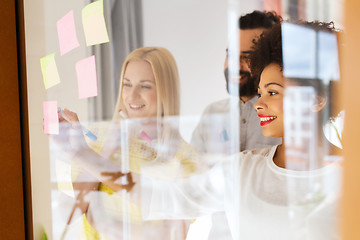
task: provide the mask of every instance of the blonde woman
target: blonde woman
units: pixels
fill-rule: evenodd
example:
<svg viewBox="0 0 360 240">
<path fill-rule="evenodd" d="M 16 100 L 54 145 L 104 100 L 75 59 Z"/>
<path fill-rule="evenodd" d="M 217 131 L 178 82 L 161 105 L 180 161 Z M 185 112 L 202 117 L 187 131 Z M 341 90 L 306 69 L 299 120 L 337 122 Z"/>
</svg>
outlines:
<svg viewBox="0 0 360 240">
<path fill-rule="evenodd" d="M 143 120 L 142 122 L 141 131 L 133 131 L 133 135 L 137 133 L 139 139 L 141 133 L 145 132 L 147 137 L 145 137 L 148 142 L 155 139 L 158 145 L 166 144 L 171 146 L 170 142 L 179 139 L 179 134 L 177 130 L 177 118 L 180 112 L 180 87 L 178 69 L 174 57 L 167 49 L 158 47 L 143 47 L 135 50 L 127 56 L 123 64 L 121 74 L 121 82 L 117 101 L 113 117 L 113 122 L 119 124 L 125 116 L 130 119 L 142 119 L 146 118 L 148 121 L 145 125 Z M 157 159 L 161 156 L 157 151 Z M 168 117 L 173 116 L 173 118 Z"/>
<path fill-rule="evenodd" d="M 181 177 L 193 171 L 195 167 L 189 160 L 197 156 L 191 147 L 183 141 L 178 131 L 177 118 L 180 110 L 179 75 L 175 60 L 172 55 L 167 49 L 158 47 L 147 47 L 134 50 L 125 60 L 122 67 L 118 100 L 114 112 L 113 121 L 106 140 L 96 152 L 88 146 L 78 126 L 77 114 L 65 109 L 64 113 L 71 122 L 73 129 L 67 131 L 65 119 L 59 114 L 60 122 L 64 123 L 57 141 L 65 146 L 72 146 L 66 150 L 73 161 L 93 177 L 100 181 L 99 187 L 92 185 L 100 190 L 91 192 L 88 196 L 91 200 L 87 212 L 87 216 L 84 220 L 86 237 L 104 239 L 185 239 L 188 223 L 181 220 L 147 221 L 142 211 L 142 201 L 147 201 L 145 195 L 141 193 L 141 180 L 140 175 L 142 167 L 161 163 L 166 166 L 153 172 L 160 177 L 162 168 L 173 172 L 172 176 Z"/>
</svg>

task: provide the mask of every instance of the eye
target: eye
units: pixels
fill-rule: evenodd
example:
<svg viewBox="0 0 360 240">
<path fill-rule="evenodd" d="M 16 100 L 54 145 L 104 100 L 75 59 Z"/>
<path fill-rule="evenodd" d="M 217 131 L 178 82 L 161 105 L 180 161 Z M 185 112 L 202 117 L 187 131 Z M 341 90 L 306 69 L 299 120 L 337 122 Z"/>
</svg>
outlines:
<svg viewBox="0 0 360 240">
<path fill-rule="evenodd" d="M 278 92 L 274 91 L 268 91 L 268 92 L 270 96 L 278 94 Z"/>
<path fill-rule="evenodd" d="M 132 85 L 129 83 L 123 83 L 123 86 L 127 87 L 131 87 Z"/>
<path fill-rule="evenodd" d="M 143 87 L 141 88 L 147 89 L 151 89 L 153 87 L 145 85 L 144 85 L 140 87 Z"/>
<path fill-rule="evenodd" d="M 257 95 L 260 99 L 261 95 L 262 97 L 261 93 L 257 93 Z"/>
</svg>

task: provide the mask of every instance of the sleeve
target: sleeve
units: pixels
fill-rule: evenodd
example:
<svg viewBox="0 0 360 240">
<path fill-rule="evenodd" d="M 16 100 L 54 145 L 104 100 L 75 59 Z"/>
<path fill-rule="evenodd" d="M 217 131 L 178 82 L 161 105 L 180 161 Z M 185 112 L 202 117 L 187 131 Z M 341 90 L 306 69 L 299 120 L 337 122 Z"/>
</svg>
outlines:
<svg viewBox="0 0 360 240">
<path fill-rule="evenodd" d="M 143 204 L 143 209 L 144 219 L 150 220 L 169 219 L 191 219 L 210 214 L 215 212 L 224 210 L 225 180 L 224 174 L 227 164 L 219 163 L 204 172 L 185 178 L 176 181 L 166 180 L 161 180 L 151 177 L 153 169 L 148 169 L 142 174 L 143 192 L 144 190 L 143 196 L 147 195 L 148 196 Z"/>
<path fill-rule="evenodd" d="M 209 128 L 209 124 L 208 120 L 211 113 L 211 105 L 207 107 L 206 108 L 203 113 L 198 124 L 193 132 L 191 140 L 191 144 L 195 147 L 195 149 L 201 152 L 207 152 L 207 148 L 206 143 L 208 138 L 207 133 L 207 132 Z"/>
</svg>

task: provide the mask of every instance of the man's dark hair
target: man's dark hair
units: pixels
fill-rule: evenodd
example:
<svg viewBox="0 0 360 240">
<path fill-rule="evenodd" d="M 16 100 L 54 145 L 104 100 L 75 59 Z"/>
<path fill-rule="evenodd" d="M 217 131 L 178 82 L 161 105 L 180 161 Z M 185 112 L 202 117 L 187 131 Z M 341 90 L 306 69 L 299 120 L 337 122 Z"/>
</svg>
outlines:
<svg viewBox="0 0 360 240">
<path fill-rule="evenodd" d="M 275 24 L 279 24 L 282 20 L 282 18 L 274 12 L 264 12 L 256 10 L 252 12 L 242 16 L 238 20 L 238 28 L 242 30 L 265 29 L 269 29 Z M 253 77 L 249 71 L 244 71 L 240 70 L 239 76 L 246 74 L 248 80 L 239 88 L 239 92 L 235 92 L 230 89 L 237 89 L 230 86 L 232 85 L 237 86 L 237 83 L 229 83 L 229 70 L 227 67 L 224 72 L 225 76 L 226 84 L 226 88 L 229 94 L 233 95 L 244 96 L 255 96 L 257 89 L 256 81 Z"/>
<path fill-rule="evenodd" d="M 249 29 L 264 28 L 268 29 L 269 28 L 275 24 L 282 22 L 282 18 L 274 12 L 264 12 L 256 10 L 252 12 L 242 16 L 239 19 L 239 28 L 243 30 Z"/>
</svg>

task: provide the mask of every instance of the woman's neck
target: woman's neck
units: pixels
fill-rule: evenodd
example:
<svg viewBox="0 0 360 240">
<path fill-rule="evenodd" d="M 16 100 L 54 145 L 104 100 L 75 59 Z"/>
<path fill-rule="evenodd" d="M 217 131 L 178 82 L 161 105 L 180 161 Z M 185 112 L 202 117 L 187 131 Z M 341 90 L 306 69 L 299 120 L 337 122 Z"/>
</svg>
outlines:
<svg viewBox="0 0 360 240">
<path fill-rule="evenodd" d="M 284 143 L 284 138 L 283 140 L 283 144 L 279 145 L 278 146 L 274 155 L 273 160 L 273 161 L 278 167 L 287 169 L 300 171 L 307 170 L 311 170 L 318 169 L 324 166 L 324 161 L 323 163 L 324 155 L 324 148 L 321 144 L 317 144 L 315 153 L 316 155 L 311 158 L 310 156 L 309 149 L 304 148 L 302 151 L 303 154 L 299 154 L 300 156 L 303 155 L 309 156 L 306 159 L 292 155 L 287 157 L 286 154 L 286 147 Z M 296 150 L 301 151 L 301 148 Z M 309 162 L 311 161 L 317 161 L 315 162 Z M 329 150 L 325 151 L 328 152 Z"/>
<path fill-rule="evenodd" d="M 282 144 L 277 147 L 277 148 L 273 158 L 273 162 L 279 167 L 284 168 L 286 168 L 285 153 L 285 148 L 284 144 Z M 284 143 L 284 138 L 283 141 Z"/>
</svg>

